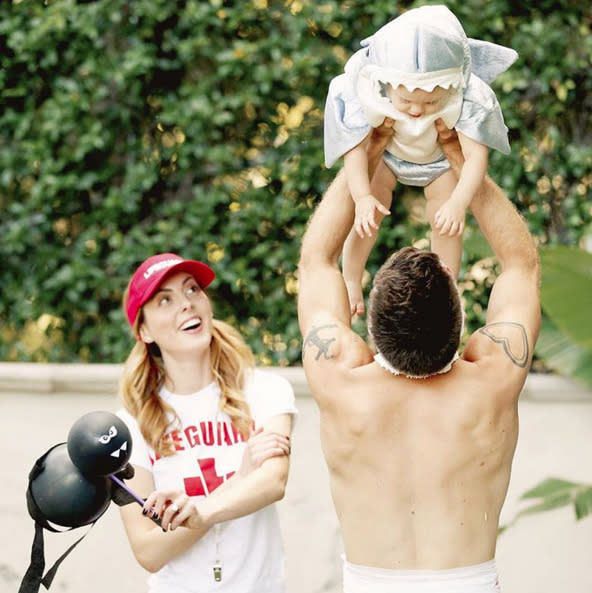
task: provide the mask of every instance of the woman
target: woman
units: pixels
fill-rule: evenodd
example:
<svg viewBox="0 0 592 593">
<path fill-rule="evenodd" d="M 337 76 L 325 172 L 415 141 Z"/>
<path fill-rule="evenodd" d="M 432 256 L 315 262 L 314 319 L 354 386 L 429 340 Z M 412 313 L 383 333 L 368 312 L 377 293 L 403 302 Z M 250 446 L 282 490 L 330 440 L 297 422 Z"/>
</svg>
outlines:
<svg viewBox="0 0 592 593">
<path fill-rule="evenodd" d="M 141 566 L 153 574 L 149 578 L 149 593 L 200 593 L 205 592 L 284 593 L 283 547 L 274 502 L 283 497 L 288 474 L 292 418 L 296 413 L 293 391 L 286 379 L 255 369 L 252 352 L 234 328 L 214 318 L 210 300 L 204 290 L 215 277 L 214 271 L 202 262 L 187 260 L 167 252 L 149 258 L 134 272 L 124 296 L 124 309 L 137 341 L 126 362 L 120 389 L 124 407 L 120 414 L 131 430 L 133 441 L 131 459 L 136 475 L 127 484 L 142 497 L 148 497 L 141 514 L 133 504 L 120 509 L 131 548 Z M 148 518 L 159 520 L 161 528 Z"/>
</svg>

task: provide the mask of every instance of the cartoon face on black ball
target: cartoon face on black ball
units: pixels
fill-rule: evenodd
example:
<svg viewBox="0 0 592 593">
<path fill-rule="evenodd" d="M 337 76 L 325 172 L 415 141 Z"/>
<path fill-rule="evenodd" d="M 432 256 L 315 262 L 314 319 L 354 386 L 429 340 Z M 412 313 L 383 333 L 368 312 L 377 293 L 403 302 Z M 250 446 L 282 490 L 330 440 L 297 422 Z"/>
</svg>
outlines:
<svg viewBox="0 0 592 593">
<path fill-rule="evenodd" d="M 68 435 L 67 445 L 69 454 L 74 464 L 86 475 L 99 476 L 105 476 L 116 473 L 126 465 L 131 455 L 132 445 L 131 435 L 126 425 L 119 417 L 112 413 L 103 411 L 88 413 L 75 422 Z"/>
</svg>

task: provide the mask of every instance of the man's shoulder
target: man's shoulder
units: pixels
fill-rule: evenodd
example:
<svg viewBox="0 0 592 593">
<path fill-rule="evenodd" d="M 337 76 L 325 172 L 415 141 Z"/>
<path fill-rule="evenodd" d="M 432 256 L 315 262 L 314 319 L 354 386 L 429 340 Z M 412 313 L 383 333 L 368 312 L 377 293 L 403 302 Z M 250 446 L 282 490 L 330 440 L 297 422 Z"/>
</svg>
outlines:
<svg viewBox="0 0 592 593">
<path fill-rule="evenodd" d="M 475 331 L 468 340 L 464 349 L 463 358 L 471 362 L 482 362 L 486 360 L 493 364 L 510 364 L 517 369 L 523 370 L 529 367 L 532 356 L 532 348 L 529 342 L 527 331 L 523 324 L 511 321 L 499 321 L 484 326 Z"/>
<path fill-rule="evenodd" d="M 309 328 L 307 333 L 303 336 L 302 347 L 303 362 L 312 360 L 317 361 L 335 360 L 341 350 L 341 342 L 343 338 L 343 334 L 351 330 L 335 319 L 330 316 L 324 315 L 319 315 L 313 321 Z"/>
<path fill-rule="evenodd" d="M 500 401 L 513 402 L 518 398 L 531 366 L 532 358 L 532 346 L 529 341 L 527 329 L 521 324 L 516 322 L 494 322 L 476 330 L 467 341 L 462 357 L 465 361 L 473 363 L 475 371 L 473 378 L 475 383 L 482 385 L 483 389 L 496 393 L 501 397 Z"/>
<path fill-rule="evenodd" d="M 363 339 L 352 329 L 335 318 L 323 315 L 316 318 L 303 338 L 302 349 L 302 356 L 303 364 L 309 377 L 315 374 L 337 373 L 369 363 L 372 359 L 372 351 Z"/>
</svg>

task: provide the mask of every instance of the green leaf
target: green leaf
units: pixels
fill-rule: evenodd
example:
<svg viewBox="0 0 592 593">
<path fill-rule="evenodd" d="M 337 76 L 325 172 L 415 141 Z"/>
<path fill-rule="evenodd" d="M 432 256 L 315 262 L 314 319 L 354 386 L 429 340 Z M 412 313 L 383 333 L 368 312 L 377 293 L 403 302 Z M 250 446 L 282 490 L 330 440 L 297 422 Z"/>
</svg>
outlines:
<svg viewBox="0 0 592 593">
<path fill-rule="evenodd" d="M 549 368 L 557 373 L 571 378 L 592 389 L 592 352 L 574 343 L 559 330 L 548 318 L 544 317 L 542 323 L 541 331 L 535 349 L 535 354 L 542 359 Z"/>
<path fill-rule="evenodd" d="M 572 496 L 571 492 L 560 492 L 553 495 L 551 495 L 545 498 L 539 503 L 522 510 L 517 514 L 520 516 L 528 515 L 556 509 L 568 505 L 572 500 Z"/>
<path fill-rule="evenodd" d="M 586 487 L 577 494 L 574 502 L 576 517 L 577 521 L 588 515 L 592 513 L 592 486 Z"/>
<path fill-rule="evenodd" d="M 573 502 L 577 521 L 578 520 L 592 513 L 592 486 L 573 482 L 557 478 L 548 478 L 538 484 L 533 488 L 522 494 L 521 500 L 534 499 L 539 499 L 539 502 L 532 505 L 520 511 L 512 522 L 504 528 L 514 523 L 519 517 L 551 510 L 565 506 Z"/>
<path fill-rule="evenodd" d="M 578 484 L 573 482 L 568 481 L 557 478 L 547 478 L 528 491 L 522 494 L 521 499 L 542 498 L 566 494 L 570 495 L 574 488 L 578 488 Z"/>
<path fill-rule="evenodd" d="M 575 344 L 592 352 L 592 309 L 588 306 L 582 306 L 586 298 L 590 299 L 592 295 L 592 254 L 575 247 L 558 246 L 541 250 L 542 275 L 541 294 L 541 301 L 544 310 L 556 326 Z"/>
</svg>

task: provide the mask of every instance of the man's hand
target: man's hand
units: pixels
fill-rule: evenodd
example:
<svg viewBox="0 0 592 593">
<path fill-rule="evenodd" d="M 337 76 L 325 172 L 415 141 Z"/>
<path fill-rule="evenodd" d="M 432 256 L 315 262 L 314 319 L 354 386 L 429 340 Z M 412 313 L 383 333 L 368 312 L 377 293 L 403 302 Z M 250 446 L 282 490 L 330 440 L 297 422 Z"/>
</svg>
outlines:
<svg viewBox="0 0 592 593">
<path fill-rule="evenodd" d="M 386 117 L 381 125 L 373 129 L 369 137 L 367 145 L 367 151 L 369 163 L 373 163 L 375 168 L 387 145 L 394 134 L 394 121 Z"/>
<path fill-rule="evenodd" d="M 437 119 L 435 123 L 438 134 L 438 141 L 455 174 L 458 176 L 461 169 L 464 163 L 464 158 L 458 136 L 457 132 L 453 129 L 448 129 L 441 119 Z"/>
</svg>

